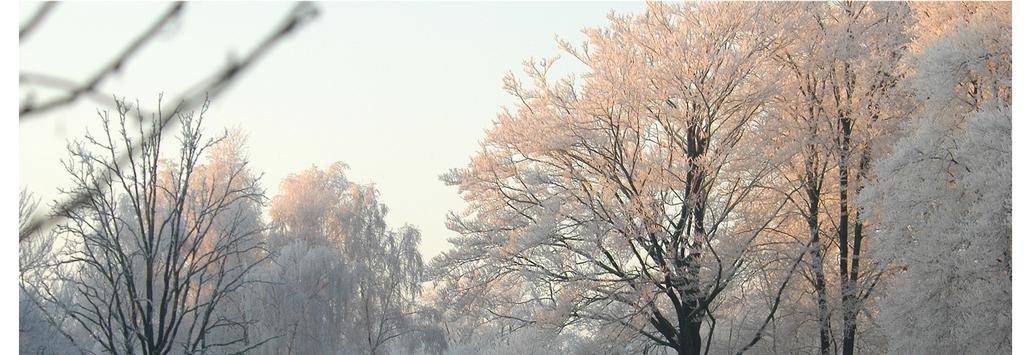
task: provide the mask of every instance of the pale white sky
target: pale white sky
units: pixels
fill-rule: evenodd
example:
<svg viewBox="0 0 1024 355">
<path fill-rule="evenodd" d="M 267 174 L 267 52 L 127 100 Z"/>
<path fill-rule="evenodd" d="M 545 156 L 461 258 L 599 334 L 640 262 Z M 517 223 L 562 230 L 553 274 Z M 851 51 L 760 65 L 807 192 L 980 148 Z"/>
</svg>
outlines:
<svg viewBox="0 0 1024 355">
<path fill-rule="evenodd" d="M 423 231 L 422 253 L 429 259 L 449 247 L 446 240 L 454 234 L 445 228 L 446 213 L 463 208 L 456 189 L 440 182 L 437 175 L 467 163 L 501 106 L 513 103 L 501 89 L 501 78 L 508 72 L 520 73 L 523 59 L 559 54 L 555 34 L 578 44 L 582 39 L 581 28 L 604 25 L 608 11 L 639 12 L 644 3 L 592 3 L 484 2 L 478 3 L 324 3 L 320 18 L 277 47 L 213 104 L 207 120 L 209 129 L 240 126 L 249 134 L 250 158 L 255 170 L 265 173 L 262 183 L 273 197 L 282 178 L 315 164 L 323 168 L 336 160 L 348 163 L 350 177 L 360 182 L 374 181 L 390 211 L 388 221 L 394 228 L 409 222 Z M 171 97 L 221 67 L 230 53 L 242 54 L 277 25 L 292 3 L 188 3 L 180 21 L 137 54 L 121 74 L 104 84 L 101 91 L 139 99 L 144 107 L 154 107 L 160 91 Z M 121 50 L 133 37 L 165 11 L 167 3 L 62 3 L 52 12 L 42 27 L 20 46 L 19 60 L 21 72 L 43 72 L 81 81 Z M 65 141 L 83 135 L 85 127 L 98 127 L 95 104 L 87 101 L 20 124 L 20 183 L 48 201 L 57 197 L 56 188 L 67 181 L 58 160 L 66 156 Z M 21 3 L 20 15 L 23 20 L 33 12 L 37 4 Z M 564 54 L 560 66 L 577 71 L 580 65 Z"/>
</svg>

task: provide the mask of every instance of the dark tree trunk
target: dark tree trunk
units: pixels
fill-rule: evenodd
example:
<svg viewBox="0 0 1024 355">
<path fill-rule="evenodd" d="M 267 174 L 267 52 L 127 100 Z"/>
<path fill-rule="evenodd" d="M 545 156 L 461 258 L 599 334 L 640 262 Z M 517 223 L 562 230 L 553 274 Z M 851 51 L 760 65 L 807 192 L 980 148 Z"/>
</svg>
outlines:
<svg viewBox="0 0 1024 355">
<path fill-rule="evenodd" d="M 827 304 L 827 296 L 823 265 L 823 255 L 817 226 L 812 226 L 812 244 L 811 248 L 812 260 L 812 266 L 814 273 L 814 286 L 817 296 L 820 354 L 825 355 L 831 354 L 830 327 L 830 316 Z"/>
<path fill-rule="evenodd" d="M 850 289 L 849 320 L 848 328 L 844 328 L 843 355 L 854 355 L 855 347 L 857 328 L 857 317 L 859 313 L 861 300 L 858 298 L 859 284 L 860 258 L 862 248 L 863 234 L 863 223 L 860 209 L 857 207 L 854 219 L 853 242 L 851 266 L 849 276 Z M 856 190 L 858 194 L 862 188 L 864 179 L 866 178 L 870 162 L 870 157 L 869 153 L 866 149 L 862 154 L 858 166 L 857 179 L 858 185 Z"/>
<path fill-rule="evenodd" d="M 850 145 L 852 126 L 848 113 L 841 113 L 840 119 L 839 156 L 838 172 L 839 176 L 839 213 L 838 238 L 840 255 L 839 264 L 842 315 L 843 319 L 842 326 L 843 333 L 842 344 L 844 355 L 853 355 L 853 332 L 855 328 L 853 316 L 852 291 L 849 270 L 850 241 L 849 220 L 850 213 L 849 204 L 849 157 L 851 153 Z"/>
<path fill-rule="evenodd" d="M 830 316 L 827 303 L 827 296 L 824 269 L 824 261 L 819 226 L 820 181 L 816 162 L 812 160 L 806 162 L 807 166 L 805 180 L 808 185 L 806 192 L 808 199 L 808 212 L 806 219 L 810 235 L 810 248 L 812 267 L 814 275 L 814 280 L 813 284 L 817 297 L 820 354 L 825 355 L 831 354 L 830 321 Z"/>
<path fill-rule="evenodd" d="M 680 336 L 678 340 L 677 354 L 684 355 L 701 355 L 701 349 L 702 341 L 700 333 L 701 322 L 684 322 L 680 328 Z"/>
</svg>

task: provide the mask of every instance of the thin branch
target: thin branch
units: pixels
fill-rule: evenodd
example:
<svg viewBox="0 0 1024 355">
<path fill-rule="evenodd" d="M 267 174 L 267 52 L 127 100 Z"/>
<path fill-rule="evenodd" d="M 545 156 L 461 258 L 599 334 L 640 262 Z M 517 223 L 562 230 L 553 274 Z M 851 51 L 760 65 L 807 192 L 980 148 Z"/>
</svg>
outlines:
<svg viewBox="0 0 1024 355">
<path fill-rule="evenodd" d="M 19 44 L 27 38 L 42 22 L 57 4 L 57 2 L 49 1 L 39 6 L 37 10 L 27 22 L 20 27 L 19 32 Z"/>
</svg>

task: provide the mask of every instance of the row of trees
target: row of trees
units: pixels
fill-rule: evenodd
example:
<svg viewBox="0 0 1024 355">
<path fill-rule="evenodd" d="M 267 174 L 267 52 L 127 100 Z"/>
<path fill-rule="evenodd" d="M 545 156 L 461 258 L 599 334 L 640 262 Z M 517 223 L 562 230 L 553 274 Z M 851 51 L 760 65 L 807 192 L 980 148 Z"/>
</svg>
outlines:
<svg viewBox="0 0 1024 355">
<path fill-rule="evenodd" d="M 249 168 L 244 136 L 237 131 L 209 138 L 202 129 L 207 106 L 197 113 L 174 113 L 182 128 L 176 142 L 165 142 L 158 121 L 133 120 L 133 106 L 119 100 L 113 119 L 108 111 L 101 113 L 103 132 L 69 144 L 69 158 L 63 163 L 74 184 L 63 194 L 89 196 L 85 206 L 62 214 L 63 223 L 46 235 L 35 235 L 21 244 L 21 310 L 20 348 L 22 353 L 99 353 L 124 354 L 227 353 L 305 354 L 320 353 L 384 353 L 394 349 L 441 351 L 444 346 L 440 331 L 431 321 L 435 314 L 421 307 L 418 299 L 425 266 L 417 249 L 422 237 L 413 225 L 391 230 L 385 221 L 387 210 L 374 186 L 349 182 L 340 163 L 322 171 L 314 167 L 286 179 L 270 205 L 268 222 L 263 217 L 266 200 L 257 175 Z M 23 192 L 20 217 L 25 224 L 39 203 Z M 141 151 L 125 153 L 130 159 L 127 164 L 116 163 L 116 157 L 139 146 Z M 150 121 L 155 135 L 142 133 Z M 136 104 L 134 117 L 143 117 Z"/>
<path fill-rule="evenodd" d="M 503 84 L 518 104 L 501 112 L 468 166 L 441 176 L 462 194 L 468 209 L 449 217 L 453 248 L 427 264 L 418 252 L 421 234 L 414 226 L 390 227 L 385 221 L 388 211 L 374 185 L 349 181 L 344 164 L 308 169 L 284 179 L 278 196 L 268 199 L 247 159 L 244 134 L 232 132 L 210 137 L 203 130 L 205 106 L 197 113 L 154 111 L 155 117 L 175 117 L 182 128 L 176 140 L 165 140 L 160 120 L 146 120 L 139 106 L 119 101 L 112 116 L 102 112 L 103 132 L 72 143 L 64 165 L 73 185 L 62 194 L 87 197 L 78 209 L 55 209 L 62 224 L 20 242 L 20 344 L 22 353 L 246 353 L 269 354 L 360 353 L 511 353 L 544 352 L 607 353 L 1006 353 L 1010 345 L 1010 21 L 1007 3 L 748 3 L 650 4 L 644 14 L 610 16 L 608 26 L 584 30 L 588 40 L 578 46 L 562 41 L 563 51 L 589 68 L 582 76 L 550 77 L 556 58 L 526 61 L 526 80 L 510 75 Z M 26 223 L 38 204 L 28 193 L 22 195 L 20 218 Z"/>
<path fill-rule="evenodd" d="M 555 59 L 525 62 L 527 85 L 515 76 L 506 77 L 505 88 L 519 103 L 501 113 L 469 166 L 442 176 L 468 201 L 467 211 L 450 217 L 454 249 L 433 261 L 438 272 L 436 298 L 446 313 L 452 344 L 472 344 L 480 336 L 514 339 L 509 333 L 524 328 L 567 334 L 566 347 L 605 351 L 671 351 L 681 354 L 757 352 L 762 353 L 992 353 L 1009 351 L 1010 23 L 1008 4 L 822 2 L 797 4 L 755 3 L 650 4 L 643 15 L 611 15 L 609 26 L 585 30 L 588 40 L 578 47 L 562 41 L 564 51 L 590 69 L 581 77 L 551 78 L 548 73 Z M 479 324 L 493 324 L 485 336 Z"/>
</svg>

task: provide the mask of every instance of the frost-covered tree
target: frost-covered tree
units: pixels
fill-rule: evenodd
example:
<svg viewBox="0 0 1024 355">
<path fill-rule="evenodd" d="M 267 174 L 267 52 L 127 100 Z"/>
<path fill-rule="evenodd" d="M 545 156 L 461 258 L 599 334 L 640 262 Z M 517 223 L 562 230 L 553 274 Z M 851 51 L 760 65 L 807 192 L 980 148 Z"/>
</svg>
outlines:
<svg viewBox="0 0 1024 355">
<path fill-rule="evenodd" d="M 83 352 L 130 353 L 154 354 L 243 351 L 259 345 L 261 341 L 247 337 L 248 320 L 238 313 L 225 311 L 232 295 L 247 285 L 246 273 L 260 262 L 259 215 L 246 212 L 260 203 L 262 194 L 255 179 L 251 179 L 244 161 L 215 168 L 216 162 L 204 166 L 204 159 L 223 137 L 206 138 L 201 129 L 208 104 L 198 113 L 174 113 L 181 124 L 176 156 L 165 153 L 162 134 L 141 137 L 142 121 L 138 132 L 130 128 L 132 107 L 120 100 L 113 121 L 107 112 L 101 113 L 103 132 L 99 137 L 89 134 L 69 146 L 70 157 L 64 164 L 74 184 L 64 193 L 90 198 L 82 208 L 60 212 L 66 221 L 56 228 L 65 244 L 56 260 L 62 261 L 47 281 L 36 285 L 41 295 L 67 318 L 64 334 Z M 127 149 L 136 149 L 127 163 L 105 163 Z"/>
<path fill-rule="evenodd" d="M 302 240 L 296 240 L 275 251 L 273 260 L 255 271 L 250 277 L 263 283 L 244 295 L 247 311 L 259 317 L 259 322 L 253 331 L 261 337 L 273 338 L 267 344 L 255 351 L 261 354 L 297 354 L 355 352 L 355 348 L 346 342 L 345 327 L 350 324 L 345 308 L 350 302 L 352 284 L 349 273 L 343 264 L 344 258 L 336 248 L 327 248 L 309 244 Z"/>
<path fill-rule="evenodd" d="M 771 108 L 773 116 L 759 132 L 774 150 L 766 151 L 764 157 L 778 163 L 778 170 L 771 184 L 782 190 L 796 189 L 799 193 L 791 196 L 791 211 L 803 220 L 803 226 L 792 225 L 778 232 L 781 242 L 802 234 L 810 247 L 805 274 L 806 287 L 814 290 L 814 313 L 819 354 L 839 353 L 852 354 L 856 348 L 875 352 L 879 343 L 858 345 L 860 316 L 882 273 L 875 263 L 864 255 L 871 239 L 861 208 L 855 201 L 867 176 L 871 173 L 871 157 L 890 140 L 892 127 L 906 116 L 909 108 L 905 85 L 901 80 L 908 71 L 905 61 L 912 19 L 909 7 L 901 3 L 821 2 L 802 4 L 790 14 L 780 35 L 785 45 L 773 56 L 784 75 Z M 798 312 L 803 297 L 799 293 L 790 295 L 789 302 Z M 773 337 L 794 338 L 801 329 L 794 327 L 786 333 L 773 333 Z M 796 241 L 789 254 L 802 243 Z M 803 317 L 788 317 L 797 323 Z"/>
<path fill-rule="evenodd" d="M 69 322 L 68 317 L 60 312 L 53 304 L 46 303 L 39 291 L 39 285 L 52 275 L 48 272 L 56 265 L 55 254 L 57 234 L 52 232 L 34 235 L 19 242 L 19 334 L 18 341 L 20 354 L 50 354 L 70 351 L 75 347 L 62 332 Z M 39 201 L 26 189 L 22 189 L 19 199 L 19 230 L 23 230 L 38 208 Z M 59 296 L 62 300 L 66 300 L 69 292 L 62 292 Z"/>
<path fill-rule="evenodd" d="M 894 173 L 880 178 L 873 198 L 878 204 L 884 243 L 877 254 L 892 261 L 900 270 L 885 294 L 882 311 L 883 324 L 890 335 L 890 352 L 895 353 L 920 352 L 944 353 L 953 352 L 1009 353 L 1011 324 L 1010 247 L 1010 131 L 1011 113 L 1007 105 L 996 103 L 966 117 L 957 128 L 924 118 L 915 131 L 897 146 L 893 155 L 879 164 L 880 172 Z M 901 193 L 886 196 L 897 189 Z"/>
<path fill-rule="evenodd" d="M 285 179 L 281 184 L 281 194 L 274 198 L 270 213 L 274 227 L 269 242 L 277 250 L 271 262 L 252 276 L 266 283 L 248 296 L 250 308 L 275 310 L 264 313 L 260 333 L 276 337 L 263 351 L 267 353 L 323 353 L 356 352 L 379 354 L 401 349 L 439 351 L 443 348 L 438 329 L 428 321 L 432 313 L 418 303 L 424 266 L 418 248 L 421 236 L 417 229 L 407 225 L 397 230 L 389 229 L 385 219 L 388 208 L 379 201 L 379 195 L 374 186 L 354 183 L 345 176 L 345 164 L 335 163 L 325 171 L 313 167 Z"/>
<path fill-rule="evenodd" d="M 877 178 L 863 198 L 872 205 L 879 221 L 880 245 L 872 252 L 877 258 L 889 262 L 897 271 L 882 300 L 881 319 L 890 339 L 889 352 L 897 353 L 1009 353 L 1011 333 L 1010 201 L 1011 191 L 1010 28 L 1009 3 L 995 3 L 977 7 L 961 7 L 957 4 L 943 4 L 949 12 L 964 9 L 952 24 L 942 24 L 945 31 L 937 35 L 924 29 L 934 39 L 919 52 L 915 84 L 920 105 L 919 117 L 906 126 L 906 134 L 877 165 Z M 926 11 L 937 12 L 934 6 L 918 10 Z"/>
<path fill-rule="evenodd" d="M 527 61 L 526 70 L 533 85 L 524 85 L 515 77 L 506 78 L 506 89 L 520 104 L 501 113 L 469 167 L 451 172 L 443 179 L 458 187 L 469 205 L 465 213 L 451 216 L 449 227 L 462 235 L 450 240 L 456 247 L 435 260 L 443 292 L 453 304 L 481 302 L 484 319 L 499 319 L 525 325 L 609 335 L 617 334 L 623 345 L 640 336 L 646 344 L 667 347 L 682 355 L 706 352 L 715 333 L 718 297 L 745 273 L 750 254 L 763 232 L 772 227 L 784 200 L 760 183 L 771 168 L 755 153 L 764 148 L 746 136 L 753 122 L 763 118 L 777 75 L 766 67 L 778 41 L 773 34 L 779 15 L 764 4 L 711 3 L 679 5 L 651 4 L 646 13 L 634 16 L 612 16 L 608 27 L 587 30 L 588 42 L 576 49 L 564 43 L 566 51 L 587 65 L 590 71 L 580 82 L 571 77 L 555 81 L 546 75 L 553 61 Z"/>
<path fill-rule="evenodd" d="M 581 63 L 585 72 L 555 76 L 555 58 L 524 61 L 525 76 L 507 75 L 503 85 L 516 104 L 501 111 L 468 165 L 440 177 L 464 198 L 467 209 L 449 216 L 453 247 L 425 266 L 418 249 L 422 236 L 414 225 L 395 228 L 374 184 L 350 181 L 344 163 L 306 169 L 284 179 L 268 211 L 258 175 L 249 168 L 245 135 L 236 130 L 208 140 L 202 131 L 204 112 L 174 115 L 183 128 L 176 142 L 141 132 L 159 128 L 121 101 L 112 115 L 102 113 L 103 131 L 70 144 L 66 168 L 73 182 L 64 195 L 89 197 L 81 208 L 56 213 L 64 222 L 51 232 L 19 237 L 19 343 L 21 353 L 249 353 L 253 354 L 406 353 L 496 354 L 545 353 L 741 354 L 1002 353 L 1010 352 L 1011 11 L 1006 3 L 908 3 L 834 1 L 807 3 L 651 3 L 642 14 L 610 14 L 608 25 L 583 30 L 587 40 L 577 45 L 559 41 L 566 56 Z M 24 191 L 18 209 L 23 231 L 37 203 Z"/>
</svg>

